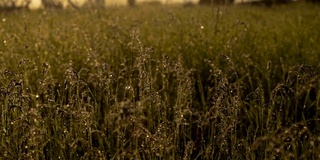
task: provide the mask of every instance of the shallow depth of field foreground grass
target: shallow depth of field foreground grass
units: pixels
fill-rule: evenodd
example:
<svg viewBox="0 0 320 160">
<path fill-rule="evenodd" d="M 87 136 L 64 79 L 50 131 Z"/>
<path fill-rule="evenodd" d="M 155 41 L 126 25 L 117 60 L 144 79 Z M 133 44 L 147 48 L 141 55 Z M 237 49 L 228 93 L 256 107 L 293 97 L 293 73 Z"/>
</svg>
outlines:
<svg viewBox="0 0 320 160">
<path fill-rule="evenodd" d="M 320 6 L 302 3 L 268 8 L 261 7 L 235 6 L 217 8 L 196 6 L 192 8 L 152 6 L 148 7 L 73 10 L 21 11 L 0 13 L 0 133 L 0 159 L 50 159 L 54 160 L 61 159 L 320 159 L 320 105 L 320 79 L 319 75 L 320 45 Z"/>
</svg>

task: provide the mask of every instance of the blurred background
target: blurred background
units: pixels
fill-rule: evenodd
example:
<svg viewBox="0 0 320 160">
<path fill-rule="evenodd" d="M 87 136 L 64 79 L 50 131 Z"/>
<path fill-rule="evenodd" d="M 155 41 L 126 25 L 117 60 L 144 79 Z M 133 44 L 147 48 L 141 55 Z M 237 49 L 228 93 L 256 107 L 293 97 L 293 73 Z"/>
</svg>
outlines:
<svg viewBox="0 0 320 160">
<path fill-rule="evenodd" d="M 84 7 L 96 7 L 103 8 L 107 7 L 124 6 L 133 6 L 146 4 L 159 5 L 171 5 L 173 4 L 187 6 L 198 5 L 258 5 L 271 6 L 273 5 L 290 3 L 298 1 L 306 1 L 310 2 L 319 3 L 320 0 L 0 0 L 0 10 L 14 10 L 18 9 L 25 8 L 32 10 L 35 10 L 47 8 L 58 8 L 62 9 L 69 8 L 76 8 L 78 9 Z"/>
</svg>

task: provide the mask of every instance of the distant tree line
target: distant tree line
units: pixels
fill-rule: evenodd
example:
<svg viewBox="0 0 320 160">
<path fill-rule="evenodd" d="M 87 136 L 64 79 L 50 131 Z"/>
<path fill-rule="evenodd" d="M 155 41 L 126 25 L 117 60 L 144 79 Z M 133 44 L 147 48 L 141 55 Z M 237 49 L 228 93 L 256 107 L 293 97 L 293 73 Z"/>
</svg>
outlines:
<svg viewBox="0 0 320 160">
<path fill-rule="evenodd" d="M 20 9 L 24 8 L 24 7 L 29 5 L 31 1 L 29 0 L 27 0 L 23 1 L 23 4 L 18 4 L 18 1 L 16 0 L 1 0 L 0 3 L 0 10 L 5 11 L 9 10 Z"/>
<path fill-rule="evenodd" d="M 0 0 L 0 11 L 16 10 L 19 9 L 28 8 L 28 7 L 32 0 Z M 70 7 L 75 8 L 79 8 L 79 6 L 72 1 L 74 0 L 65 0 L 64 2 L 60 0 L 41 0 L 42 7 L 45 8 L 51 8 L 60 9 L 65 7 L 63 3 L 67 3 L 67 6 Z M 319 3 L 320 5 L 320 0 L 254 0 L 251 2 L 247 0 L 246 0 L 245 4 L 262 5 L 270 6 L 278 4 L 284 4 L 289 3 L 295 1 L 305 1 L 315 3 Z M 201 5 L 227 5 L 234 4 L 234 0 L 200 0 L 199 3 Z M 106 0 L 87 0 L 85 6 L 94 7 L 103 7 L 104 5 L 104 1 Z M 136 4 L 136 0 L 127 0 L 129 6 L 133 6 Z"/>
<path fill-rule="evenodd" d="M 307 0 L 308 2 L 319 3 L 320 5 L 320 0 Z"/>
<path fill-rule="evenodd" d="M 128 0 L 129 7 L 130 6 L 134 6 L 136 2 L 136 0 Z"/>
<path fill-rule="evenodd" d="M 28 8 L 29 4 L 33 1 L 31 0 L 0 0 L 0 10 L 3 11 L 17 10 L 18 9 Z M 64 5 L 68 4 L 66 5 L 69 7 L 75 8 L 79 8 L 79 6 L 72 0 L 64 0 L 66 1 L 58 0 L 41 0 L 42 7 L 44 8 L 48 8 L 61 9 L 65 7 Z M 104 6 L 104 0 L 86 0 L 85 6 L 95 7 L 99 7 Z M 127 0 L 130 1 L 135 1 L 133 0 Z M 64 4 L 65 2 L 66 4 Z"/>
<path fill-rule="evenodd" d="M 214 5 L 212 4 L 218 5 L 216 4 L 221 5 L 232 4 L 234 1 L 235 0 L 200 0 L 199 3 L 201 5 Z"/>
<path fill-rule="evenodd" d="M 64 7 L 62 1 L 60 0 L 41 0 L 42 2 L 43 7 L 46 8 L 62 8 Z M 85 6 L 94 7 L 100 7 L 104 5 L 104 0 L 86 0 Z M 68 5 L 69 6 L 73 8 L 78 8 L 80 7 L 71 0 L 66 0 Z"/>
<path fill-rule="evenodd" d="M 0 5 L 0 10 L 5 11 L 15 10 L 19 9 L 28 8 L 29 4 L 33 1 L 31 0 L 1 0 Z M 62 2 L 58 0 L 41 0 L 42 6 L 45 8 L 62 8 L 63 6 Z M 67 0 L 69 1 L 71 0 Z"/>
<path fill-rule="evenodd" d="M 320 0 L 254 0 L 256 1 L 248 2 L 248 1 L 245 3 L 256 4 L 263 4 L 268 6 L 273 5 L 280 4 L 284 4 L 289 3 L 295 1 L 304 1 L 316 3 L 320 3 Z M 199 3 L 201 5 L 224 5 L 233 4 L 234 2 L 234 0 L 200 0 Z"/>
</svg>

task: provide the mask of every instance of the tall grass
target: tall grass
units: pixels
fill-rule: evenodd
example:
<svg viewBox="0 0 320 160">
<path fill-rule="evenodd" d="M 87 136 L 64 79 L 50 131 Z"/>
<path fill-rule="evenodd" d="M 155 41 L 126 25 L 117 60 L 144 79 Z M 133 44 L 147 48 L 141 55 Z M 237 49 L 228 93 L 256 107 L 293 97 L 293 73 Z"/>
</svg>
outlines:
<svg viewBox="0 0 320 160">
<path fill-rule="evenodd" d="M 1 109 L 0 124 L 0 159 L 318 159 L 320 155 L 319 115 L 319 50 L 319 7 L 302 3 L 270 8 L 235 6 L 217 8 L 205 7 L 184 8 L 159 6 L 102 10 L 66 10 L 56 11 L 50 10 L 33 12 L 23 11 L 8 13 L 1 13 L 0 34 L 0 102 Z"/>
</svg>

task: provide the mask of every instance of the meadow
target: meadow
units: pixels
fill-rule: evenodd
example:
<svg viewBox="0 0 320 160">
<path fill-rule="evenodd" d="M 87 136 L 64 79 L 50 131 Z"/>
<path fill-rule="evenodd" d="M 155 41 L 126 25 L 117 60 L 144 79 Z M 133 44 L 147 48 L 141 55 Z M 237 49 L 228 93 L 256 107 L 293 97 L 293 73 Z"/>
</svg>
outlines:
<svg viewBox="0 0 320 160">
<path fill-rule="evenodd" d="M 320 6 L 306 3 L 296 3 L 269 7 L 245 6 L 227 6 L 223 7 L 195 6 L 185 8 L 181 6 L 150 6 L 126 7 L 102 9 L 18 11 L 0 12 L 0 159 L 16 160 L 21 159 L 49 160 L 66 159 L 176 159 L 320 159 L 320 127 L 319 123 L 320 85 L 319 69 L 320 51 Z"/>
</svg>

